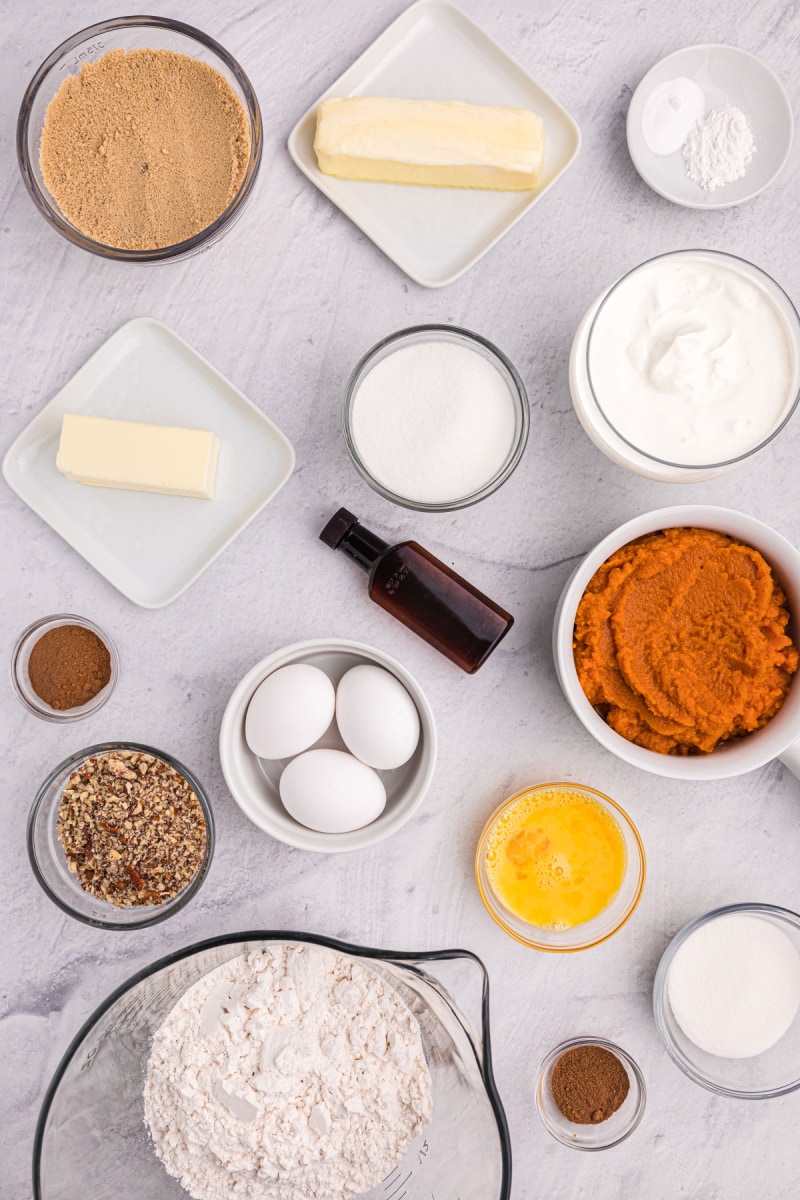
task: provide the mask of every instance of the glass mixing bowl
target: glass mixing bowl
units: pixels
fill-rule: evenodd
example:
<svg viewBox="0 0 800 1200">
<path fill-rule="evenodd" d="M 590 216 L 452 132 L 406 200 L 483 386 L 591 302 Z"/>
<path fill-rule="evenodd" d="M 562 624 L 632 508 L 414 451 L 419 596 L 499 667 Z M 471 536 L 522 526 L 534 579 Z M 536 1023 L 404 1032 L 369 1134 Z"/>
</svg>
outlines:
<svg viewBox="0 0 800 1200">
<path fill-rule="evenodd" d="M 128 16 L 101 22 L 80 31 L 59 45 L 40 66 L 25 92 L 18 117 L 16 139 L 19 168 L 30 196 L 49 224 L 72 243 L 102 257 L 120 261 L 149 262 L 169 260 L 193 254 L 217 241 L 239 216 L 252 192 L 261 162 L 263 135 L 259 104 L 249 79 L 237 62 L 222 46 L 200 30 L 178 21 L 153 16 Z M 85 235 L 66 219 L 46 187 L 39 162 L 40 139 L 46 108 L 68 73 L 76 74 L 84 61 L 94 61 L 114 49 L 132 50 L 136 48 L 169 50 L 199 59 L 223 75 L 240 101 L 247 117 L 251 142 L 250 157 L 239 191 L 220 216 L 196 235 L 179 243 L 150 250 L 133 250 L 105 245 Z"/>
<path fill-rule="evenodd" d="M 697 918 L 680 930 L 666 948 L 656 972 L 653 990 L 654 1017 L 660 1038 L 670 1057 L 691 1080 L 715 1094 L 742 1099 L 765 1099 L 787 1094 L 800 1088 L 800 1012 L 784 1036 L 774 1045 L 756 1057 L 733 1059 L 716 1056 L 698 1047 L 684 1034 L 670 1006 L 667 985 L 670 966 L 680 946 L 701 927 L 728 914 L 748 914 L 772 922 L 786 934 L 800 954 L 800 915 L 780 907 L 758 903 L 741 903 L 719 908 Z"/>
<path fill-rule="evenodd" d="M 153 1034 L 182 994 L 205 974 L 230 959 L 271 943 L 312 943 L 368 960 L 368 966 L 386 976 L 418 1018 L 434 1091 L 432 1122 L 415 1140 L 389 1177 L 365 1196 L 371 1200 L 430 1200 L 430 1196 L 479 1200 L 509 1200 L 512 1155 L 504 1112 L 494 1083 L 490 1053 L 488 975 L 475 955 L 460 949 L 418 954 L 377 951 L 303 933 L 259 931 L 214 938 L 168 956 L 134 975 L 95 1011 L 72 1042 L 47 1091 L 37 1126 L 33 1160 L 34 1200 L 106 1200 L 115 1195 L 130 1200 L 186 1200 L 187 1193 L 165 1170 L 154 1152 L 144 1123 L 143 1088 Z M 475 1024 L 456 1006 L 451 989 L 474 1019 Z"/>
<path fill-rule="evenodd" d="M 630 817 L 615 801 L 592 788 L 571 782 L 555 782 L 525 788 L 516 793 L 496 809 L 486 822 L 477 846 L 475 862 L 476 879 L 481 898 L 490 916 L 506 933 L 525 946 L 554 953 L 568 953 L 583 950 L 599 944 L 617 933 L 632 915 L 642 896 L 646 875 L 646 861 L 644 847 L 637 829 Z M 593 919 L 566 929 L 549 929 L 532 925 L 511 911 L 493 889 L 486 866 L 486 855 L 491 835 L 499 818 L 523 798 L 535 793 L 563 789 L 579 793 L 600 805 L 616 822 L 624 839 L 626 851 L 626 865 L 622 884 L 609 905 Z"/>
<path fill-rule="evenodd" d="M 490 341 L 468 330 L 448 325 L 429 324 L 411 327 L 394 333 L 383 339 L 364 355 L 353 370 L 346 389 L 342 414 L 343 436 L 353 463 L 366 482 L 382 497 L 402 507 L 421 512 L 443 512 L 461 509 L 475 504 L 491 495 L 506 482 L 518 465 L 524 452 L 529 434 L 530 412 L 526 390 L 521 378 L 510 360 Z M 408 346 L 432 342 L 445 342 L 469 348 L 494 366 L 506 383 L 514 406 L 515 430 L 506 458 L 499 470 L 478 489 L 464 496 L 455 496 L 444 501 L 431 502 L 419 501 L 392 491 L 373 475 L 360 453 L 353 429 L 353 410 L 359 388 L 372 369 L 391 354 Z"/>
<path fill-rule="evenodd" d="M 182 909 L 197 892 L 206 876 L 213 856 L 215 837 L 213 814 L 205 791 L 190 771 L 170 755 L 148 746 L 135 743 L 112 742 L 94 745 L 75 753 L 56 767 L 39 788 L 30 812 L 27 829 L 27 844 L 29 860 L 35 876 L 49 898 L 67 914 L 87 924 L 104 929 L 140 929 L 159 923 Z M 147 905 L 123 908 L 97 898 L 81 887 L 75 874 L 69 872 L 66 856 L 58 838 L 57 825 L 61 800 L 69 776 L 88 759 L 100 754 L 127 750 L 141 752 L 161 759 L 183 776 L 197 796 L 205 819 L 206 837 L 203 859 L 191 881 L 173 897 L 159 905 Z"/>
</svg>

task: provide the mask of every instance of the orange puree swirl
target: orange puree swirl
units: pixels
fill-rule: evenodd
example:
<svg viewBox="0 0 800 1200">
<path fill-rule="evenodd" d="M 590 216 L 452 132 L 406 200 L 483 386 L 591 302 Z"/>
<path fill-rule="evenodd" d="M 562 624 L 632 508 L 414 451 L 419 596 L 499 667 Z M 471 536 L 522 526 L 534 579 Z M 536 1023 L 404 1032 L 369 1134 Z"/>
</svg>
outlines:
<svg viewBox="0 0 800 1200">
<path fill-rule="evenodd" d="M 594 574 L 577 608 L 573 646 L 576 668 L 585 695 L 613 729 L 628 740 L 659 753 L 684 755 L 712 751 L 721 744 L 763 727 L 782 706 L 798 666 L 798 651 L 787 631 L 790 617 L 786 598 L 769 565 L 758 551 L 725 535 L 704 529 L 675 528 L 644 536 L 616 551 Z"/>
</svg>

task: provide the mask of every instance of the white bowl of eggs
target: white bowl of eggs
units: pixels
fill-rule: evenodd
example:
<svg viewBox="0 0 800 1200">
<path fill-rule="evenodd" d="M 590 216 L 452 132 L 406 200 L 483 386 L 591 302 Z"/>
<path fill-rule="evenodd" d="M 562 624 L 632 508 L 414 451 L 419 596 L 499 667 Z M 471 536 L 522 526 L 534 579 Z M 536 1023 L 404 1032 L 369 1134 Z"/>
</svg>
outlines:
<svg viewBox="0 0 800 1200">
<path fill-rule="evenodd" d="M 232 694 L 224 714 L 220 734 L 220 758 L 225 781 L 236 802 L 251 821 L 275 839 L 301 849 L 331 854 L 362 849 L 392 835 L 412 817 L 430 787 L 437 755 L 437 735 L 432 709 L 415 679 L 393 657 L 360 642 L 336 639 L 317 639 L 294 644 L 265 657 L 246 674 Z"/>
</svg>

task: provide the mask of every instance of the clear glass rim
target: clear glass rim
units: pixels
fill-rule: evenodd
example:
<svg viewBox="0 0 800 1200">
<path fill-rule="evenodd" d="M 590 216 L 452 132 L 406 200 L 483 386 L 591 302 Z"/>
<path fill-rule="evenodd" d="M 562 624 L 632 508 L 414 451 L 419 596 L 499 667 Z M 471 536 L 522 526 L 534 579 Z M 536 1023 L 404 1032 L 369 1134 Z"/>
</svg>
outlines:
<svg viewBox="0 0 800 1200">
<path fill-rule="evenodd" d="M 475 1053 L 476 1060 L 497 1127 L 502 1163 L 501 1187 L 498 1200 L 510 1200 L 512 1165 L 511 1141 L 505 1111 L 494 1079 L 489 1016 L 489 977 L 484 962 L 472 951 L 458 948 L 419 952 L 382 950 L 360 946 L 324 936 L 296 931 L 254 930 L 213 937 L 168 954 L 136 972 L 111 992 L 83 1023 L 58 1064 L 43 1099 L 35 1130 L 32 1161 L 34 1200 L 46 1200 L 41 1191 L 41 1159 L 47 1120 L 55 1095 L 72 1060 L 95 1025 L 118 1000 L 141 981 L 172 965 L 209 949 L 250 941 L 304 942 L 329 948 L 348 955 L 398 964 L 425 975 L 415 964 L 465 958 L 478 966 L 482 976 L 481 1008 L 483 1053 L 480 1057 L 466 1026 L 465 1031 Z M 447 999 L 457 1019 L 461 1020 L 460 1011 Z M 431 982 L 441 991 L 441 986 L 434 978 Z"/>
<path fill-rule="evenodd" d="M 722 469 L 744 461 L 758 453 L 771 443 L 783 430 L 794 414 L 800 402 L 800 386 L 780 422 L 768 435 L 752 448 L 732 458 L 706 464 L 681 463 L 659 457 L 641 448 L 624 435 L 609 418 L 596 392 L 592 378 L 591 365 L 591 349 L 597 323 L 608 302 L 617 291 L 630 277 L 657 262 L 684 255 L 706 255 L 729 261 L 735 264 L 743 264 L 771 283 L 782 295 L 794 319 L 795 325 L 795 337 L 791 338 L 791 332 L 787 327 L 787 333 L 800 368 L 800 315 L 791 299 L 781 285 L 764 270 L 747 259 L 729 252 L 702 248 L 685 248 L 653 256 L 636 265 L 619 278 L 602 297 L 590 325 L 587 338 L 585 360 L 588 384 L 593 399 L 601 416 L 611 431 L 632 450 L 655 463 L 675 469 L 691 471 L 704 471 Z"/>
<path fill-rule="evenodd" d="M 94 622 L 77 614 L 60 613 L 44 617 L 32 623 L 22 631 L 13 649 L 9 667 L 11 683 L 18 699 L 26 710 L 39 718 L 53 723 L 64 724 L 74 722 L 95 714 L 107 703 L 116 688 L 120 672 L 120 664 L 118 652 L 112 638 Z M 94 632 L 108 649 L 111 660 L 111 677 L 108 684 L 96 695 L 100 697 L 97 703 L 88 702 L 92 707 L 82 706 L 86 711 L 60 710 L 51 709 L 43 700 L 39 708 L 25 693 L 20 682 L 20 655 L 27 640 L 38 630 L 56 622 L 60 624 L 75 624 Z"/>
<path fill-rule="evenodd" d="M 731 904 L 714 909 L 693 919 L 675 934 L 664 951 L 657 967 L 653 987 L 653 1012 L 659 1038 L 672 1061 L 696 1084 L 717 1095 L 738 1099 L 751 1100 L 771 1099 L 789 1094 L 800 1088 L 800 1077 L 777 1087 L 756 1091 L 731 1088 L 713 1081 L 694 1066 L 671 1037 L 664 1015 L 667 1003 L 666 984 L 669 969 L 679 947 L 698 929 L 719 917 L 735 913 L 748 913 L 770 917 L 775 917 L 792 925 L 800 932 L 800 915 L 783 907 L 760 902 L 745 902 Z"/>
<path fill-rule="evenodd" d="M 352 461 L 360 475 L 377 494 L 401 507 L 418 512 L 444 512 L 461 510 L 478 503 L 498 490 L 513 474 L 521 460 L 527 444 L 530 426 L 530 407 L 524 383 L 513 364 L 501 350 L 485 337 L 463 327 L 439 323 L 431 323 L 407 327 L 386 336 L 370 348 L 360 359 L 353 370 L 346 386 L 342 410 L 342 428 L 344 440 Z M 455 501 L 441 502 L 414 501 L 390 490 L 374 477 L 360 456 L 352 433 L 351 418 L 352 407 L 358 387 L 372 366 L 373 359 L 383 350 L 412 336 L 443 333 L 477 343 L 497 359 L 510 376 L 514 386 L 512 394 L 520 419 L 520 431 L 508 459 L 498 472 L 478 490 Z"/>
<path fill-rule="evenodd" d="M 596 1152 L 606 1150 L 618 1145 L 632 1135 L 640 1124 L 645 1111 L 647 1094 L 645 1079 L 638 1065 L 631 1055 L 614 1043 L 604 1038 L 589 1036 L 571 1038 L 561 1043 L 548 1053 L 539 1067 L 535 1097 L 538 1115 L 548 1133 L 562 1144 L 582 1152 Z M 546 1117 L 543 1106 L 542 1094 L 550 1068 L 567 1050 L 586 1045 L 599 1046 L 613 1053 L 633 1074 L 638 1086 L 638 1098 L 636 1108 L 627 1127 L 616 1137 L 602 1144 L 594 1145 L 582 1144 L 575 1139 L 560 1136 L 557 1130 Z"/>
<path fill-rule="evenodd" d="M 64 41 L 51 52 L 36 71 L 25 91 L 17 118 L 16 141 L 18 165 L 27 190 L 36 207 L 50 225 L 72 243 L 98 256 L 116 261 L 147 262 L 165 261 L 187 255 L 215 238 L 236 216 L 251 194 L 261 164 L 263 145 L 262 121 L 258 99 L 248 77 L 239 64 L 218 42 L 197 28 L 183 22 L 156 16 L 134 15 L 100 22 L 84 28 Z M 115 30 L 149 27 L 175 32 L 198 43 L 218 57 L 235 78 L 244 96 L 251 136 L 250 157 L 240 188 L 225 210 L 207 227 L 183 242 L 148 250 L 137 250 L 108 246 L 83 234 L 65 218 L 56 205 L 40 187 L 32 168 L 28 151 L 28 133 L 33 102 L 43 81 L 58 60 L 81 42 Z"/>
<path fill-rule="evenodd" d="M 620 931 L 633 915 L 642 897 L 647 874 L 645 849 L 637 827 L 629 815 L 616 801 L 594 788 L 572 781 L 558 781 L 539 784 L 523 788 L 502 802 L 487 819 L 478 841 L 475 857 L 475 874 L 480 897 L 489 915 L 501 929 L 519 943 L 529 948 L 552 954 L 570 954 L 590 949 L 603 943 Z M 523 797 L 532 793 L 557 788 L 585 792 L 609 805 L 631 835 L 636 847 L 636 867 L 638 875 L 635 890 L 619 921 L 607 932 L 570 945 L 556 945 L 544 943 L 533 936 L 525 936 L 506 919 L 484 875 L 484 862 L 486 846 L 491 831 L 500 815 Z M 581 931 L 579 925 L 567 932 Z M 634 865 L 629 860 L 628 871 Z M 536 927 L 528 927 L 533 931 Z"/>
<path fill-rule="evenodd" d="M 93 745 L 71 755 L 56 766 L 39 787 L 29 814 L 26 831 L 26 840 L 29 863 L 36 879 L 49 899 L 62 911 L 77 920 L 92 927 L 110 930 L 127 931 L 143 929 L 160 923 L 183 909 L 201 887 L 210 867 L 215 849 L 215 827 L 212 809 L 205 790 L 191 771 L 171 755 L 148 745 L 131 742 L 108 742 Z M 78 764 L 96 755 L 120 750 L 129 750 L 149 754 L 162 760 L 183 776 L 195 792 L 204 815 L 206 831 L 206 845 L 204 857 L 193 878 L 173 899 L 153 909 L 140 919 L 123 922 L 109 918 L 100 919 L 80 913 L 52 891 L 39 866 L 34 843 L 34 830 L 38 813 L 52 784 L 64 771 L 72 771 Z"/>
</svg>

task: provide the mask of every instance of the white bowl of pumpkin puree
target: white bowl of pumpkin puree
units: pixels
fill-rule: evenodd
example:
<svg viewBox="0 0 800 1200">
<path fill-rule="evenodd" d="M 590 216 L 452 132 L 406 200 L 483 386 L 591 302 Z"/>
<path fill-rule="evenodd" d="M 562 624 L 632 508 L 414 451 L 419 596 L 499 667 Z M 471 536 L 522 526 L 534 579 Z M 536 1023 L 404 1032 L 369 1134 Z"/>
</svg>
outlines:
<svg viewBox="0 0 800 1200">
<path fill-rule="evenodd" d="M 800 552 L 776 531 L 744 513 L 712 506 L 675 506 L 640 515 L 608 535 L 579 564 L 561 595 L 554 625 L 554 653 L 559 682 L 573 710 L 589 732 L 617 757 L 658 775 L 687 779 L 717 779 L 745 773 L 777 757 L 800 775 L 800 685 L 798 675 L 800 633 L 795 615 L 800 613 Z"/>
</svg>

